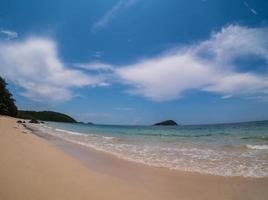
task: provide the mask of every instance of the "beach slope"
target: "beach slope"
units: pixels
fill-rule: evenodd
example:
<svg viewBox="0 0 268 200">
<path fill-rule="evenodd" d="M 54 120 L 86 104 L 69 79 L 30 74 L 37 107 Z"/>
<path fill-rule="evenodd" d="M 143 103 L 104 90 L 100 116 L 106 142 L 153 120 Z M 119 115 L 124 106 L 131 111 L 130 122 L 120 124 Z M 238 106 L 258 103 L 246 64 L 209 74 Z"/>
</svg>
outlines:
<svg viewBox="0 0 268 200">
<path fill-rule="evenodd" d="M 76 199 L 81 200 L 85 199 L 96 200 L 108 199 L 111 200 L 143 200 L 156 200 L 160 199 L 167 200 L 221 200 L 238 199 L 245 200 L 268 200 L 268 178 L 225 177 L 206 175 L 196 173 L 184 172 L 140 165 L 130 162 L 125 161 L 103 153 L 73 145 L 65 145 L 63 149 L 57 147 L 57 144 L 61 144 L 57 139 L 52 143 L 53 138 L 38 136 L 34 134 L 20 124 L 16 123 L 17 119 L 13 118 L 0 116 L 0 200 L 48 200 L 72 200 Z"/>
<path fill-rule="evenodd" d="M 118 199 L 141 199 L 147 196 L 142 191 L 138 191 L 131 187 L 121 180 L 91 171 L 72 158 L 62 152 L 40 138 L 32 134 L 21 125 L 16 123 L 16 118 L 4 117 L 0 116 L 0 200 L 27 200 L 57 199 L 72 200 L 77 199 L 81 200 L 86 199 Z"/>
</svg>

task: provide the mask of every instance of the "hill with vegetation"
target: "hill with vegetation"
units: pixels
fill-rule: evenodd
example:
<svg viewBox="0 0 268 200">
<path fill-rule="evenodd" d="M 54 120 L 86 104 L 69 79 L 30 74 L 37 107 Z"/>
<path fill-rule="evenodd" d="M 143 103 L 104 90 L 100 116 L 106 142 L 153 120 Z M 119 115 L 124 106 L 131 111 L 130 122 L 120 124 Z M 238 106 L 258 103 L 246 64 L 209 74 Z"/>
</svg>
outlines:
<svg viewBox="0 0 268 200">
<path fill-rule="evenodd" d="M 7 87 L 7 84 L 5 80 L 0 76 L 0 114 L 2 115 L 6 115 L 14 117 L 18 116 L 17 115 L 17 108 L 15 104 L 15 100 L 12 97 L 12 95 L 6 87 Z"/>
<path fill-rule="evenodd" d="M 65 114 L 57 112 L 49 111 L 29 111 L 19 110 L 18 113 L 17 117 L 19 118 L 26 119 L 33 119 L 45 121 L 63 122 L 76 123 L 76 120 L 69 116 Z"/>
</svg>

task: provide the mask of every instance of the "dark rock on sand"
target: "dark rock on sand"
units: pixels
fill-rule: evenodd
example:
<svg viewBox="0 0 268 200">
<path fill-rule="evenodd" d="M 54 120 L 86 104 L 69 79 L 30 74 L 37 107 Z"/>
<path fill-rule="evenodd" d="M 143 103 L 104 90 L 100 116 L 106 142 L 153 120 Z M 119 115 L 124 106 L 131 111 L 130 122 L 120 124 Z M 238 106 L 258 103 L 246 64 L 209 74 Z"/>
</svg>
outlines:
<svg viewBox="0 0 268 200">
<path fill-rule="evenodd" d="M 28 122 L 31 123 L 39 124 L 39 121 L 35 119 L 32 119 Z"/>
</svg>

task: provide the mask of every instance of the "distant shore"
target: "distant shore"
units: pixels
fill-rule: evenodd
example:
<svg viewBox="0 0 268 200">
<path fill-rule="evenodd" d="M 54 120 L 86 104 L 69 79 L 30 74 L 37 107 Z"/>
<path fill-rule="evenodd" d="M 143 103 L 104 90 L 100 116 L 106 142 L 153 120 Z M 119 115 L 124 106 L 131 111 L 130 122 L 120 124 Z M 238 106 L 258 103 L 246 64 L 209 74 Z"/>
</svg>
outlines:
<svg viewBox="0 0 268 200">
<path fill-rule="evenodd" d="M 46 135 L 35 135 L 29 130 L 23 127 L 23 125 L 16 123 L 17 119 L 13 118 L 0 116 L 0 156 L 1 160 L 0 165 L 0 199 L 25 199 L 29 200 L 44 199 L 80 199 L 107 199 L 111 200 L 130 199 L 166 200 L 191 199 L 205 200 L 236 199 L 243 199 L 266 200 L 268 196 L 268 178 L 218 177 L 220 176 L 202 175 L 195 173 L 188 173 L 153 167 L 148 167 L 119 159 L 113 156 L 74 144 Z"/>
</svg>

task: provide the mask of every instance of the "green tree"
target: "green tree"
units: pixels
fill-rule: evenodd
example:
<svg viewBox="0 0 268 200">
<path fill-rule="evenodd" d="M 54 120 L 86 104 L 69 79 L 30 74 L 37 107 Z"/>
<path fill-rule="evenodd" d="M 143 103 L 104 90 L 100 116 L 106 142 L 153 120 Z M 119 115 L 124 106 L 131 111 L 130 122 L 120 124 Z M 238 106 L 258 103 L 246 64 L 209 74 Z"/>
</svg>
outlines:
<svg viewBox="0 0 268 200">
<path fill-rule="evenodd" d="M 6 87 L 7 85 L 6 81 L 0 76 L 0 114 L 4 115 L 8 115 L 14 117 L 18 116 L 17 115 L 17 108 L 15 104 L 15 100 L 12 97 L 12 95 Z"/>
</svg>

